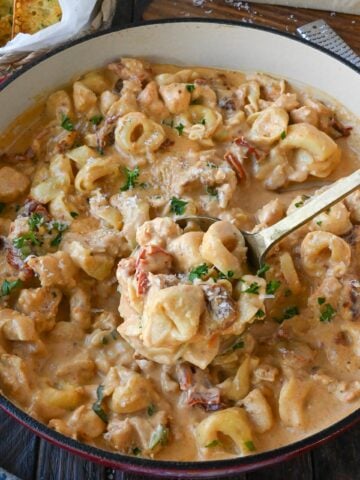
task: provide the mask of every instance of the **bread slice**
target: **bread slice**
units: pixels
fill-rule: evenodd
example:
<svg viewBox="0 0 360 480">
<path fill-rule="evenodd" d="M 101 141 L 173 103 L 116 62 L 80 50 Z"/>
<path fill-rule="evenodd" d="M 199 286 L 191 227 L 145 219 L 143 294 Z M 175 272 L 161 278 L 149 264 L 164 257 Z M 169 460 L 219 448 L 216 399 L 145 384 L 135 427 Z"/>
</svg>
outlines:
<svg viewBox="0 0 360 480">
<path fill-rule="evenodd" d="M 14 10 L 12 34 L 12 38 L 19 32 L 32 34 L 40 30 L 58 22 L 61 20 L 62 12 L 58 0 L 14 0 Z"/>
<path fill-rule="evenodd" d="M 0 0 L 0 46 L 5 45 L 11 38 L 12 31 L 13 15 L 13 0 Z"/>
</svg>

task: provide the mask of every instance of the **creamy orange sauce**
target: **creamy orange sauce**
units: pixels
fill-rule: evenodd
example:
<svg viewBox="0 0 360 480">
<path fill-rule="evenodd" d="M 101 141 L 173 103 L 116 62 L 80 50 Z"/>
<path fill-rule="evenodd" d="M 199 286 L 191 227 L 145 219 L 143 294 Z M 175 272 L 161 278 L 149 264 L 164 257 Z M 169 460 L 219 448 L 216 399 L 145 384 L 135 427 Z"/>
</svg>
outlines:
<svg viewBox="0 0 360 480">
<path fill-rule="evenodd" d="M 243 456 L 289 444 L 331 425 L 360 407 L 360 356 L 358 239 L 360 216 L 358 191 L 284 240 L 269 256 L 263 273 L 249 271 L 241 235 L 237 230 L 264 229 L 303 204 L 314 191 L 357 169 L 360 146 L 360 122 L 341 106 L 316 92 L 262 74 L 254 75 L 193 67 L 186 70 L 167 65 L 149 65 L 126 59 L 108 68 L 87 74 L 21 116 L 0 138 L 0 390 L 35 418 L 64 434 L 108 450 L 155 458 L 185 461 Z M 206 234 L 190 223 L 183 231 L 174 221 L 180 217 L 200 214 L 216 216 L 222 221 Z"/>
</svg>

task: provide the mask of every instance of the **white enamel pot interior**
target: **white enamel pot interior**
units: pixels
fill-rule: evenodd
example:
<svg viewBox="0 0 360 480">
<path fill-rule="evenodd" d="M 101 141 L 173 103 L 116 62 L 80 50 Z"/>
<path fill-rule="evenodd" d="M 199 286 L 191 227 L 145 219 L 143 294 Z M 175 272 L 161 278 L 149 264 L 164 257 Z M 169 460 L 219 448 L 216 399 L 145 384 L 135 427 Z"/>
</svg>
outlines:
<svg viewBox="0 0 360 480">
<path fill-rule="evenodd" d="M 308 45 L 302 41 L 296 41 L 288 36 L 264 29 L 225 22 L 193 21 L 165 21 L 131 27 L 81 40 L 40 60 L 0 87 L 0 133 L 13 120 L 36 101 L 58 87 L 68 83 L 79 74 L 101 66 L 122 56 L 136 56 L 148 59 L 153 62 L 186 65 L 210 66 L 233 70 L 269 72 L 279 76 L 309 84 L 335 98 L 360 118 L 360 74 L 355 68 L 317 48 Z M 360 417 L 359 411 L 321 432 L 288 446 L 243 458 L 209 462 L 168 462 L 136 458 L 100 450 L 65 437 L 51 430 L 30 417 L 0 395 L 0 406 L 32 430 L 56 444 L 92 460 L 114 467 L 140 472 L 180 478 L 218 477 L 251 470 L 284 460 L 318 444 L 354 424 Z"/>
</svg>

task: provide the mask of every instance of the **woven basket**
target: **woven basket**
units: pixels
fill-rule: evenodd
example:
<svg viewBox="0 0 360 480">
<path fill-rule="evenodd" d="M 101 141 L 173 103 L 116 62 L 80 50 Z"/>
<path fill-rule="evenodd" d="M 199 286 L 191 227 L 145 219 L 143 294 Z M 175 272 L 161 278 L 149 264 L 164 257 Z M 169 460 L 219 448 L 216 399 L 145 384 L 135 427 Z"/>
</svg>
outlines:
<svg viewBox="0 0 360 480">
<path fill-rule="evenodd" d="M 95 9 L 93 17 L 89 27 L 79 33 L 75 38 L 80 38 L 86 35 L 100 30 L 104 30 L 110 27 L 111 25 L 116 8 L 116 0 L 100 0 L 96 8 Z M 20 69 L 25 65 L 37 58 L 51 51 L 51 49 L 42 49 L 33 52 L 27 53 L 22 56 L 17 58 L 16 61 L 12 61 L 8 63 L 4 63 L 0 65 L 0 83 L 9 77 L 14 72 Z M 56 48 L 61 45 L 60 43 Z"/>
</svg>

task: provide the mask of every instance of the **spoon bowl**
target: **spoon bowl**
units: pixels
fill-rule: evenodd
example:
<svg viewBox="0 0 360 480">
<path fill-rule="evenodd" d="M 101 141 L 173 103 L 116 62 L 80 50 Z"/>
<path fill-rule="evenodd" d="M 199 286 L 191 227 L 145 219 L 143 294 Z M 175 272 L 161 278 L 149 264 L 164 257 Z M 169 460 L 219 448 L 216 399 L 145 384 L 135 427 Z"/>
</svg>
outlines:
<svg viewBox="0 0 360 480">
<path fill-rule="evenodd" d="M 291 233 L 299 228 L 320 213 L 328 209 L 355 190 L 360 187 L 360 169 L 350 175 L 339 180 L 334 183 L 325 190 L 309 199 L 299 208 L 275 224 L 256 233 L 252 233 L 240 230 L 243 236 L 248 249 L 247 254 L 247 258 L 250 266 L 256 271 L 263 265 L 266 255 L 272 247 Z M 177 218 L 176 223 L 183 228 L 191 221 L 199 225 L 201 230 L 205 231 L 214 223 L 221 220 L 215 217 L 201 215 Z"/>
</svg>

